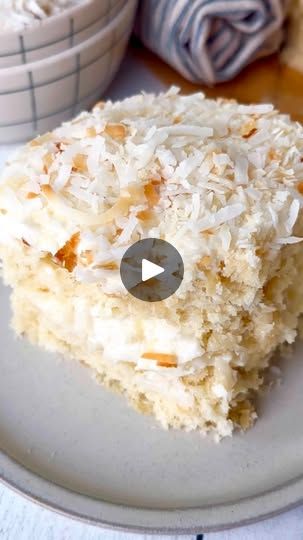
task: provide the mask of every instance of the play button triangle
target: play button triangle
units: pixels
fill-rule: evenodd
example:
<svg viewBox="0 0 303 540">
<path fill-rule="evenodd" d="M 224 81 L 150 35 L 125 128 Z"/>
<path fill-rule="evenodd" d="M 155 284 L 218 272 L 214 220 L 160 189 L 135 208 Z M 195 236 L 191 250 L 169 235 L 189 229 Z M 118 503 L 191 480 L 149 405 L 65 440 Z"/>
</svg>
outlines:
<svg viewBox="0 0 303 540">
<path fill-rule="evenodd" d="M 165 270 L 164 268 L 146 259 L 142 259 L 142 281 L 144 282 L 157 276 L 163 273 Z"/>
</svg>

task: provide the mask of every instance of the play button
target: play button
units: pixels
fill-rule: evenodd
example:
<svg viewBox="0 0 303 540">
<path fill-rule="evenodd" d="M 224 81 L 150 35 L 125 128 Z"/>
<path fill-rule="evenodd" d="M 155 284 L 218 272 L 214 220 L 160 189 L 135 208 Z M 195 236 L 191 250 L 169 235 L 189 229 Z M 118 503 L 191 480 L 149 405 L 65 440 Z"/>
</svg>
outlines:
<svg viewBox="0 0 303 540">
<path fill-rule="evenodd" d="M 122 259 L 120 267 L 120 274 L 123 284 L 130 294 L 139 299 L 145 301 L 154 302 L 164 300 L 176 292 L 182 282 L 184 271 L 184 265 L 180 254 L 171 244 L 163 240 L 153 238 L 149 238 L 137 242 L 130 247 L 125 253 Z"/>
<path fill-rule="evenodd" d="M 159 275 L 165 271 L 165 269 L 154 263 L 143 258 L 142 263 L 142 281 L 144 282 L 150 279 Z"/>
</svg>

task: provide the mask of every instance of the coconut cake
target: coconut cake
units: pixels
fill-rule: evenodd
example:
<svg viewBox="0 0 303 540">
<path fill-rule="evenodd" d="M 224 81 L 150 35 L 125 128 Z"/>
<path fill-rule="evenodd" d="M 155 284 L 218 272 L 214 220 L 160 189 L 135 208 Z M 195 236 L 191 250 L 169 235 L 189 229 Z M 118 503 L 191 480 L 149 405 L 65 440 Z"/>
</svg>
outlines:
<svg viewBox="0 0 303 540">
<path fill-rule="evenodd" d="M 165 93 L 137 95 L 118 102 L 99 102 L 93 110 L 28 143 L 9 160 L 0 178 L 0 250 L 4 282 L 12 287 L 13 327 L 18 335 L 26 335 L 31 342 L 83 362 L 92 368 L 98 380 L 108 387 L 120 391 L 138 411 L 154 415 L 162 426 L 209 432 L 218 438 L 232 434 L 234 428 L 248 429 L 256 420 L 255 397 L 263 382 L 264 373 L 279 347 L 294 342 L 303 305 L 302 201 L 303 197 L 303 128 L 267 104 L 243 105 L 225 99 L 209 100 L 201 93 L 183 96 L 174 87 Z M 178 290 L 166 300 L 150 303 L 131 297 L 121 282 L 119 268 L 123 253 L 136 241 L 151 237 L 166 240 L 178 250 L 184 260 L 184 278 Z"/>
</svg>

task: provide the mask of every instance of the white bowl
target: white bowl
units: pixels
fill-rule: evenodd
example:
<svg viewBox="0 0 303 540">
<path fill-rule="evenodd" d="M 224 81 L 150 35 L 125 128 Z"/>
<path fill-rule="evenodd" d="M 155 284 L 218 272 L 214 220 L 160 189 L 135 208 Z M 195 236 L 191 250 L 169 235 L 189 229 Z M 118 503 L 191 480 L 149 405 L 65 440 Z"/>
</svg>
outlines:
<svg viewBox="0 0 303 540">
<path fill-rule="evenodd" d="M 122 60 L 129 37 L 132 30 L 137 0 L 127 0 L 122 10 L 106 28 L 79 45 L 60 54 L 51 57 L 45 60 L 0 70 L 0 144 L 21 142 L 53 128 L 62 122 L 69 119 L 82 110 L 90 107 L 102 94 L 114 76 Z"/>
<path fill-rule="evenodd" d="M 110 23 L 123 7 L 128 0 L 112 0 L 105 2 L 102 0 L 89 0 L 88 3 L 82 4 L 66 10 L 59 14 L 45 19 L 25 28 L 22 32 L 14 31 L 0 34 L 0 68 L 4 68 L 16 66 L 41 60 L 62 52 L 83 42 L 91 37 Z"/>
</svg>

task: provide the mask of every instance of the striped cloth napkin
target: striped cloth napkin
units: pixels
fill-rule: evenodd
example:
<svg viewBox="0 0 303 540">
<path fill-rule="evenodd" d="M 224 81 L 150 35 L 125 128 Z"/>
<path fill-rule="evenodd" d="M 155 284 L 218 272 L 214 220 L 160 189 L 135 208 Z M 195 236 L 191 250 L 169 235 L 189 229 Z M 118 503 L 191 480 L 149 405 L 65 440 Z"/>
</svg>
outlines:
<svg viewBox="0 0 303 540">
<path fill-rule="evenodd" d="M 242 68 L 258 57 L 270 54 L 278 48 L 283 37 L 282 26 L 286 10 L 286 0 L 141 0 L 137 24 L 137 32 L 143 43 L 170 64 L 186 78 L 194 82 L 212 84 L 228 80 L 237 75 Z"/>
</svg>

